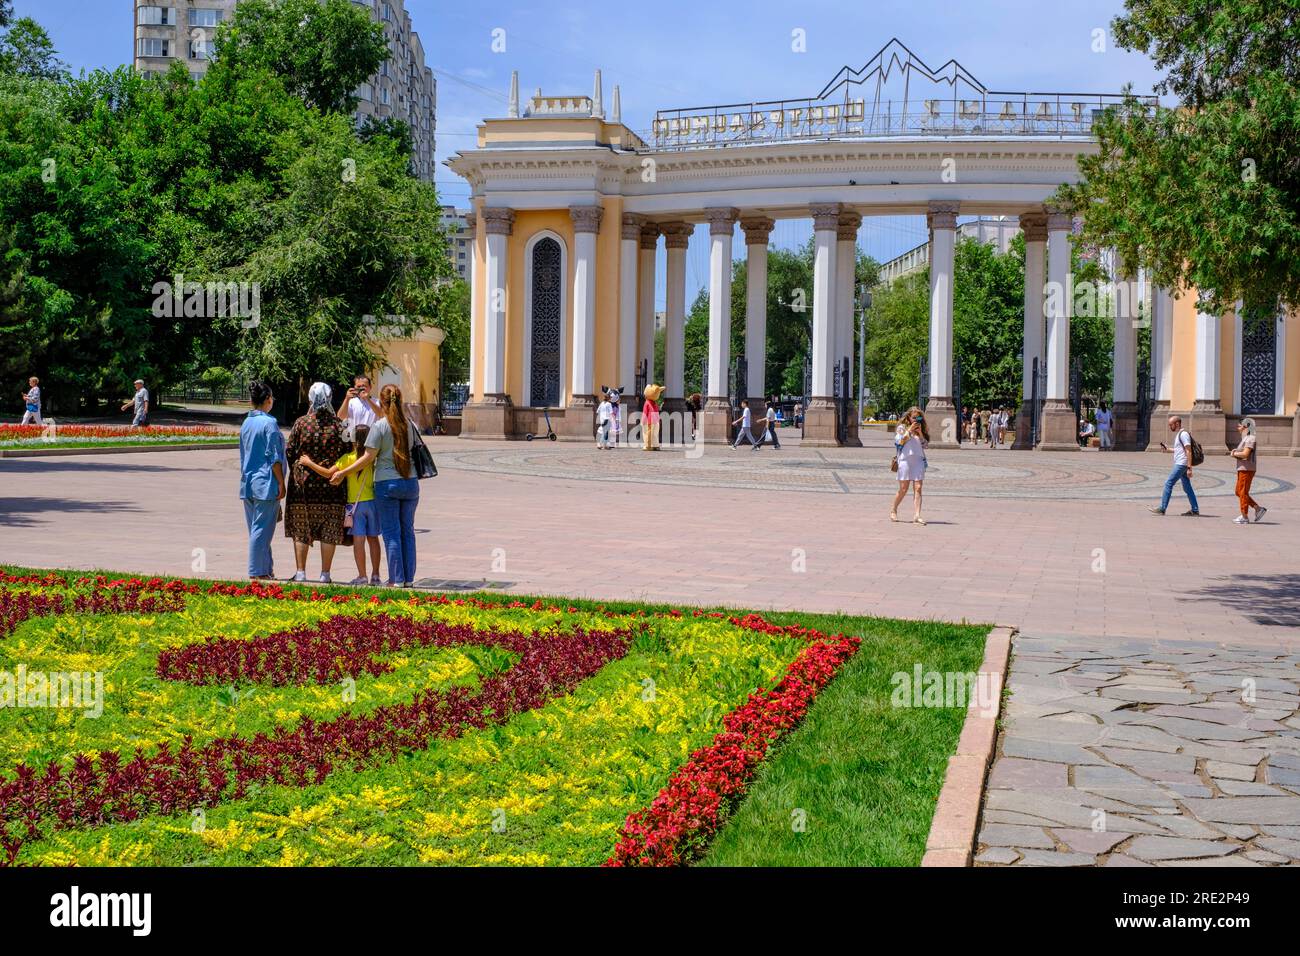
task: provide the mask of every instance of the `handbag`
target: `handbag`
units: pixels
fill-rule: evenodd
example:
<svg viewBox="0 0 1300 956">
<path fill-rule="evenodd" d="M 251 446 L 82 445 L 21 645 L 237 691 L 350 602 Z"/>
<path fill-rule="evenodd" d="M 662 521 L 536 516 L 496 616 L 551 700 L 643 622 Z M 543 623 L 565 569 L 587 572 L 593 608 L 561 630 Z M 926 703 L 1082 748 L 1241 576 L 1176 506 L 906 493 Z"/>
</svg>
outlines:
<svg viewBox="0 0 1300 956">
<path fill-rule="evenodd" d="M 899 467 L 898 463 L 898 459 L 896 454 L 891 461 L 890 470 L 892 472 L 897 472 Z"/>
<path fill-rule="evenodd" d="M 411 428 L 414 435 L 414 443 L 411 450 L 411 458 L 414 468 L 416 478 L 421 480 L 438 476 L 438 472 L 433 459 L 417 429 Z"/>
<path fill-rule="evenodd" d="M 353 527 L 354 523 L 354 516 L 357 503 L 350 503 L 345 505 L 345 511 L 343 525 L 344 529 L 349 529 Z"/>
</svg>

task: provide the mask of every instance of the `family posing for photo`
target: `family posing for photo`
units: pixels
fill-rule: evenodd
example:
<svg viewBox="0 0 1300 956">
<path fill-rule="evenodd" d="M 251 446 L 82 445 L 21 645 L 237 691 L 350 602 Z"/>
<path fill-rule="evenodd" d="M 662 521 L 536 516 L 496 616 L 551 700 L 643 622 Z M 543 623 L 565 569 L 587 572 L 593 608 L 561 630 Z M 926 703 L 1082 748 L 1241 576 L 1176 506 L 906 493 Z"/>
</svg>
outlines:
<svg viewBox="0 0 1300 956">
<path fill-rule="evenodd" d="M 384 385 L 375 402 L 367 376 L 357 376 L 339 408 L 333 408 L 331 386 L 318 382 L 309 388 L 309 411 L 294 422 L 286 441 L 270 412 L 275 398 L 267 385 L 255 381 L 250 388 L 252 408 L 240 430 L 241 497 L 249 533 L 249 579 L 274 580 L 271 546 L 276 523 L 283 518 L 286 536 L 294 540 L 295 582 L 305 582 L 307 558 L 314 542 L 321 545 L 321 583 L 330 583 L 335 548 L 351 544 L 358 572 L 351 585 L 380 585 L 380 538 L 387 558 L 387 586 L 411 587 L 416 573 L 415 514 L 419 499 L 419 478 L 437 474 L 416 428 L 406 416 L 399 387 Z"/>
</svg>

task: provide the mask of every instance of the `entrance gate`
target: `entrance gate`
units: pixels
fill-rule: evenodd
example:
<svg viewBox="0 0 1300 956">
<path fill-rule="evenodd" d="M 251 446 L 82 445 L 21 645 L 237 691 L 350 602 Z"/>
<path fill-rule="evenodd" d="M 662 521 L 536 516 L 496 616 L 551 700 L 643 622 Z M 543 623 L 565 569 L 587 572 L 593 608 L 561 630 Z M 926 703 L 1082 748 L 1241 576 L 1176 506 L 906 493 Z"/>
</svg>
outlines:
<svg viewBox="0 0 1300 956">
<path fill-rule="evenodd" d="M 1138 380 L 1136 436 L 1136 444 L 1137 450 L 1144 450 L 1150 442 L 1150 418 L 1154 401 L 1154 377 L 1151 373 L 1149 361 L 1144 359 L 1138 363 Z"/>
</svg>

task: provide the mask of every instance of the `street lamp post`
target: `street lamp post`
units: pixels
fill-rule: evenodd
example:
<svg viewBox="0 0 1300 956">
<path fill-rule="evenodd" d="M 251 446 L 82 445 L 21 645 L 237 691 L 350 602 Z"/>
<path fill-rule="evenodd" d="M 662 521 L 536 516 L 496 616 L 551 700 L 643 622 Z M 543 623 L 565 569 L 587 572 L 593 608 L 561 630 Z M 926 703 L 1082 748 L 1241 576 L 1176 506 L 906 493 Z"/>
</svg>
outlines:
<svg viewBox="0 0 1300 956">
<path fill-rule="evenodd" d="M 865 386 L 865 353 L 866 331 L 866 315 L 872 304 L 872 295 L 865 283 L 859 283 L 858 290 L 859 360 L 858 365 L 858 414 L 860 422 L 864 411 L 866 391 Z"/>
</svg>

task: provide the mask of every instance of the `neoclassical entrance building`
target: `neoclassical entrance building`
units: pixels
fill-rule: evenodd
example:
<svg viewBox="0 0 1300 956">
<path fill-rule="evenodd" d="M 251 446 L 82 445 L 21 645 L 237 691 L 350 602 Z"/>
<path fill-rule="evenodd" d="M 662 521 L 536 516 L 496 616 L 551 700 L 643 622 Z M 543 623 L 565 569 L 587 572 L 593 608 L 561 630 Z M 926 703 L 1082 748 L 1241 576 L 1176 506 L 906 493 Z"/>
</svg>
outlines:
<svg viewBox="0 0 1300 956">
<path fill-rule="evenodd" d="M 835 369 L 853 354 L 854 266 L 858 231 L 871 215 L 926 215 L 930 233 L 929 417 L 937 445 L 956 440 L 953 377 L 954 246 L 959 215 L 1015 215 L 1025 236 L 1024 371 L 1025 416 L 1036 366 L 1045 369 L 1038 448 L 1074 450 L 1077 421 L 1070 400 L 1070 217 L 1049 204 L 1060 184 L 1077 181 L 1079 156 L 1095 149 L 1090 127 L 1096 112 L 1121 101 L 1119 96 L 990 91 L 952 60 L 935 71 L 893 40 L 860 70 L 843 69 L 816 97 L 661 111 L 644 139 L 622 122 L 618 86 L 606 111 L 598 71 L 592 95 L 548 96 L 538 90 L 522 108 L 515 76 L 507 116 L 483 121 L 475 149 L 459 152 L 447 164 L 472 185 L 471 401 L 464 410 L 462 437 L 502 439 L 537 431 L 542 408 L 563 438 L 589 439 L 600 385 L 632 387 L 644 362 L 653 370 L 656 277 L 666 270 L 665 401 L 671 411 L 685 400 L 686 249 L 697 224 L 709 224 L 709 342 L 703 441 L 727 438 L 733 260 L 743 242 L 747 267 L 744 331 L 748 397 L 765 396 L 767 244 L 776 219 L 810 218 L 815 242 L 810 392 L 804 443 L 816 446 L 854 441 L 854 431 L 836 428 Z M 1130 282 L 1145 293 L 1116 298 L 1113 397 L 1120 447 L 1137 448 L 1139 405 L 1152 419 L 1151 442 L 1158 442 L 1169 410 L 1182 411 L 1205 442 L 1234 433 L 1230 419 L 1250 412 L 1260 424 L 1260 451 L 1287 454 L 1299 450 L 1300 330 L 1287 335 L 1288 315 L 1244 329 L 1239 316 L 1199 313 L 1196 296 Z M 1150 320 L 1152 368 L 1148 382 L 1138 382 L 1137 328 Z M 1118 262 L 1116 278 L 1135 281 Z"/>
</svg>

